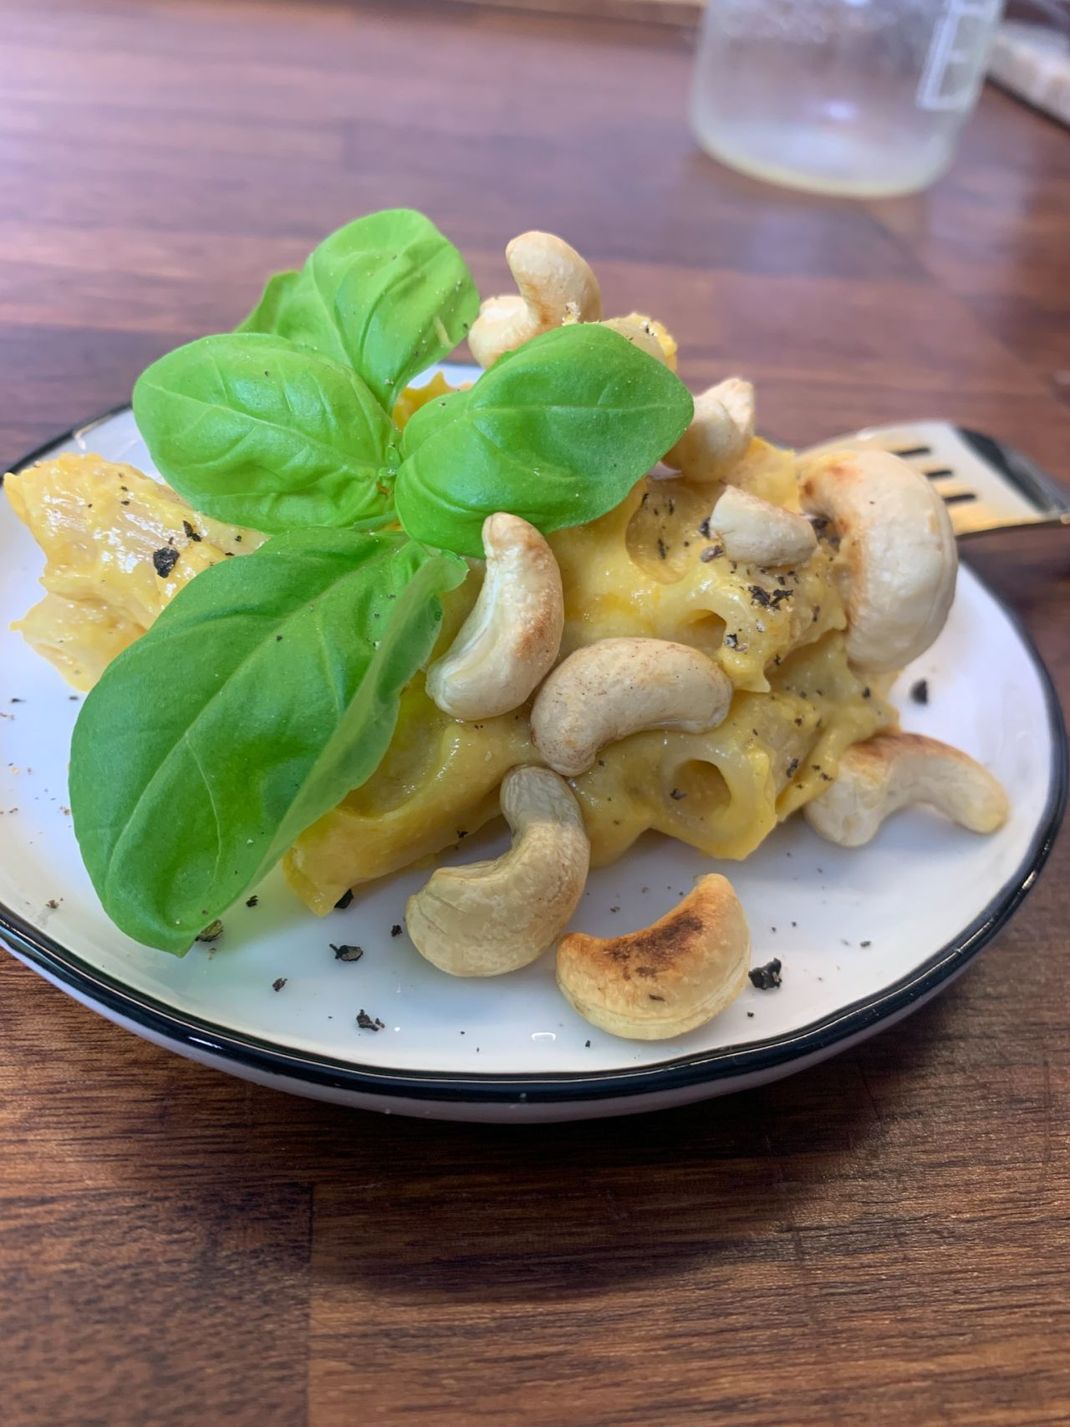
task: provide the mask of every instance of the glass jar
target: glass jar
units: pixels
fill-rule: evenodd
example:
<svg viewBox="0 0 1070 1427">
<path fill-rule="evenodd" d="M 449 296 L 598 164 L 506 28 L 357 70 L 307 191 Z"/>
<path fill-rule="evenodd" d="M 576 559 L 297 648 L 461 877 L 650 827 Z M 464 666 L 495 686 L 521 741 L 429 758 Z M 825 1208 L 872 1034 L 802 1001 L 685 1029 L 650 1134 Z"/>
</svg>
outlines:
<svg viewBox="0 0 1070 1427">
<path fill-rule="evenodd" d="M 1002 10 L 1001 0 L 709 0 L 696 59 L 691 110 L 694 132 L 708 153 L 737 169 L 774 182 L 815 191 L 873 197 L 916 191 L 932 183 L 950 164 L 960 131 L 974 106 L 983 80 L 989 47 Z"/>
</svg>

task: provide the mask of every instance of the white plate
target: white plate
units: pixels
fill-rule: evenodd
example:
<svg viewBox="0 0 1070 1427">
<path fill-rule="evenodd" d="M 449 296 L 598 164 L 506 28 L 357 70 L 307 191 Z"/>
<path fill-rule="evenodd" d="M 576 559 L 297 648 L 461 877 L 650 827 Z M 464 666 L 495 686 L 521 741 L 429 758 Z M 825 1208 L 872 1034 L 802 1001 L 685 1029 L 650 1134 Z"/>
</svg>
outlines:
<svg viewBox="0 0 1070 1427">
<path fill-rule="evenodd" d="M 784 1075 L 836 1052 L 907 1012 L 946 984 L 995 933 L 1034 881 L 1062 816 L 1066 785 L 1066 733 L 1048 677 L 1013 619 L 967 568 L 944 634 L 896 686 L 906 727 L 952 741 L 990 766 L 1010 790 L 1014 814 L 997 836 L 977 838 L 917 809 L 898 815 L 860 852 L 824 844 L 799 820 L 781 828 L 745 863 L 719 865 L 735 884 L 751 923 L 756 965 L 776 955 L 784 963 L 780 990 L 750 989 L 712 1024 L 669 1043 L 631 1043 L 600 1033 L 575 1014 L 555 990 L 551 957 L 509 978 L 470 982 L 444 977 L 420 959 L 405 935 L 391 935 L 424 871 L 388 880 L 322 921 L 309 916 L 275 873 L 259 891 L 259 905 L 230 911 L 223 940 L 178 959 L 135 945 L 106 920 L 82 867 L 65 805 L 69 737 L 79 706 L 59 676 L 7 628 L 34 600 L 42 556 L 5 501 L 0 500 L 0 771 L 0 934 L 16 956 L 83 1003 L 150 1040 L 234 1074 L 298 1093 L 368 1108 L 441 1118 L 534 1121 L 622 1114 L 719 1095 Z M 685 892 L 710 861 L 679 844 L 651 835 L 617 865 L 594 873 L 576 921 L 585 930 L 608 935 L 647 924 Z M 48 447 L 95 451 L 153 469 L 126 408 Z M 366 954 L 355 964 L 335 960 L 328 943 L 360 943 Z M 464 860 L 484 855 L 502 839 L 479 837 L 464 845 Z M 909 702 L 907 690 L 924 676 L 932 695 L 926 707 Z M 379 1032 L 357 1028 L 361 1009 L 386 1023 Z"/>
</svg>

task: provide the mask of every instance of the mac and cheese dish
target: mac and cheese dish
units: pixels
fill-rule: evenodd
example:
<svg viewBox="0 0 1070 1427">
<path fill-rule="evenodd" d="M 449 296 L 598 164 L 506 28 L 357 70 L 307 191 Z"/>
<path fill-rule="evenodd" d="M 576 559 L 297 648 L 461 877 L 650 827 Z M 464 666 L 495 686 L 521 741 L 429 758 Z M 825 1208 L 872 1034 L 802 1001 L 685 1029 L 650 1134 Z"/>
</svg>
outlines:
<svg viewBox="0 0 1070 1427">
<path fill-rule="evenodd" d="M 735 997 L 746 980 L 750 948 L 745 919 L 728 881 L 713 873 L 653 927 L 606 940 L 564 933 L 591 865 L 611 864 L 648 831 L 677 839 L 716 859 L 744 859 L 785 819 L 802 808 L 819 834 L 847 846 L 869 840 L 885 815 L 909 801 L 930 802 L 973 831 L 992 831 L 1006 816 L 1006 798 L 990 774 L 954 749 L 903 733 L 886 695 L 897 670 L 929 646 L 943 625 L 955 587 L 956 553 L 947 513 L 925 479 L 885 452 L 837 452 L 806 462 L 754 435 L 753 389 L 734 377 L 696 398 L 693 423 L 659 466 L 602 518 L 545 536 L 509 512 L 489 516 L 483 528 L 485 561 L 472 560 L 465 583 L 444 598 L 444 619 L 430 666 L 407 685 L 389 750 L 372 776 L 299 836 L 283 863 L 289 884 L 312 912 L 324 915 L 350 890 L 447 851 L 503 812 L 514 834 L 513 850 L 497 862 L 439 869 L 409 904 L 407 926 L 419 952 L 452 975 L 489 975 L 524 965 L 555 943 L 561 990 L 580 1013 L 613 1034 L 657 1038 L 692 1030 Z M 86 691 L 200 571 L 257 550 L 266 536 L 204 517 L 152 477 L 95 455 L 65 454 L 7 477 L 6 495 L 45 553 L 44 597 L 17 627 L 75 688 Z M 526 234 L 509 246 L 509 260 L 525 298 L 489 299 L 469 336 L 483 365 L 551 323 L 600 319 L 598 287 L 579 255 L 549 234 Z M 660 324 L 632 313 L 608 325 L 673 368 L 676 346 Z M 441 377 L 402 394 L 393 413 L 398 427 L 447 386 Z M 561 283 L 559 307 L 534 305 L 524 263 Z"/>
</svg>

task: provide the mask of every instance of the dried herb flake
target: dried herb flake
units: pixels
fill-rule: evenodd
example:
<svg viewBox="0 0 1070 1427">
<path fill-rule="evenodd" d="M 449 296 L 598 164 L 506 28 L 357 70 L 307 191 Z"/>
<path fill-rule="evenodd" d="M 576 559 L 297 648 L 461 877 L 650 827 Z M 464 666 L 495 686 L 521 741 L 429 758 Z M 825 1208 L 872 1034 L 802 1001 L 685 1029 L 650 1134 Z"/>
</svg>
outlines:
<svg viewBox="0 0 1070 1427">
<path fill-rule="evenodd" d="M 153 552 L 152 561 L 157 574 L 162 578 L 167 578 L 172 572 L 179 558 L 179 553 L 177 549 L 171 546 L 166 546 Z"/>
<path fill-rule="evenodd" d="M 780 987 L 782 983 L 781 973 L 782 963 L 779 958 L 774 958 L 761 966 L 752 968 L 749 972 L 749 979 L 755 988 L 763 991 Z"/>
<path fill-rule="evenodd" d="M 334 953 L 335 960 L 346 962 L 355 962 L 360 960 L 364 953 L 362 946 L 351 944 L 336 944 L 330 943 L 330 948 Z"/>
</svg>

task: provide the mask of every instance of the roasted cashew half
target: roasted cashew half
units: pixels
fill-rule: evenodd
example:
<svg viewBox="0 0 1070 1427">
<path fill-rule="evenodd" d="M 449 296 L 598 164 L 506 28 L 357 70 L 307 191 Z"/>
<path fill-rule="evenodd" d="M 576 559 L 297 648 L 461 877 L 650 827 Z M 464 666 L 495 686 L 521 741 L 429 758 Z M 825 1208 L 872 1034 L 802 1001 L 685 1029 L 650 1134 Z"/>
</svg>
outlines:
<svg viewBox="0 0 1070 1427">
<path fill-rule="evenodd" d="M 858 666 L 876 672 L 897 670 L 927 650 L 943 628 L 954 594 L 957 570 L 957 552 L 953 530 L 944 504 L 929 480 L 890 452 L 872 450 L 835 452 L 815 457 L 804 465 L 800 485 L 803 508 L 828 517 L 840 539 L 841 566 L 848 625 L 846 646 L 849 659 Z"/>
<path fill-rule="evenodd" d="M 646 315 L 633 312 L 627 315 L 603 320 L 601 324 L 617 332 L 638 348 L 676 372 L 677 343 L 663 323 Z"/>
<path fill-rule="evenodd" d="M 513 833 L 512 849 L 496 860 L 436 870 L 421 890 L 408 899 L 406 921 L 411 940 L 427 960 L 449 974 L 465 977 L 492 976 L 519 969 L 536 959 L 564 930 L 582 895 L 588 873 L 590 848 L 578 802 L 562 779 L 545 768 L 519 767 L 508 772 L 501 786 L 501 809 Z"/>
<path fill-rule="evenodd" d="M 500 512 L 487 517 L 481 531 L 487 567 L 483 586 L 472 610 L 447 653 L 428 668 L 426 686 L 428 694 L 442 711 L 463 721 L 490 718 L 513 710 L 525 701 L 556 662 L 564 624 L 563 592 L 559 567 L 547 542 L 536 528 L 516 515 Z"/>
<path fill-rule="evenodd" d="M 840 758 L 838 775 L 827 791 L 804 807 L 807 821 L 824 839 L 850 848 L 870 842 L 886 816 L 911 804 L 930 804 L 958 824 L 976 833 L 991 833 L 1003 825 L 1009 809 L 1005 790 L 990 772 L 962 751 L 926 736 L 902 733 L 880 735 L 849 747 Z"/>
<path fill-rule="evenodd" d="M 607 940 L 575 932 L 562 939 L 557 952 L 556 973 L 559 987 L 572 1006 L 591 1023 L 612 1034 L 633 1039 L 654 1040 L 676 1037 L 705 1023 L 735 1000 L 746 984 L 750 958 L 750 937 L 743 910 L 729 881 L 717 873 L 702 877 L 688 896 L 651 927 Z"/>
<path fill-rule="evenodd" d="M 485 299 L 467 337 L 471 353 L 481 366 L 488 367 L 505 353 L 566 320 L 595 321 L 602 317 L 599 285 L 591 268 L 576 250 L 554 234 L 531 230 L 513 238 L 506 248 L 506 258 L 519 292 Z"/>
<path fill-rule="evenodd" d="M 755 425 L 755 397 L 753 384 L 738 377 L 731 377 L 708 389 L 695 398 L 693 419 L 685 433 L 664 458 L 665 464 L 682 472 L 686 478 L 700 481 L 717 479 L 745 453 L 754 435 Z"/>
<path fill-rule="evenodd" d="M 538 692 L 530 716 L 534 741 L 549 766 L 565 776 L 575 776 L 590 768 L 600 747 L 643 729 L 664 728 L 703 733 L 723 721 L 731 703 L 733 686 L 718 664 L 691 646 L 651 638 L 626 637 L 604 639 L 576 650 L 550 674 Z"/>
<path fill-rule="evenodd" d="M 709 519 L 710 534 L 719 540 L 729 558 L 764 566 L 795 565 L 807 561 L 817 548 L 817 539 L 811 522 L 804 517 L 734 486 L 727 486 L 715 504 Z"/>
</svg>

